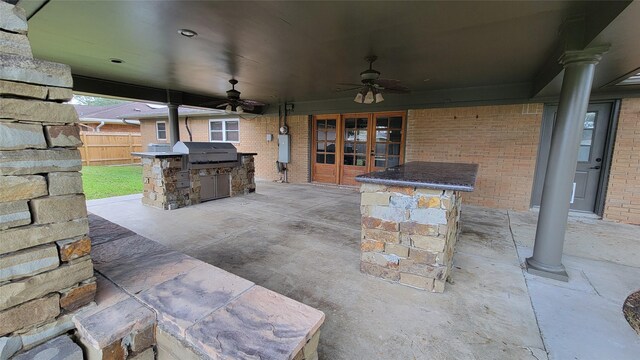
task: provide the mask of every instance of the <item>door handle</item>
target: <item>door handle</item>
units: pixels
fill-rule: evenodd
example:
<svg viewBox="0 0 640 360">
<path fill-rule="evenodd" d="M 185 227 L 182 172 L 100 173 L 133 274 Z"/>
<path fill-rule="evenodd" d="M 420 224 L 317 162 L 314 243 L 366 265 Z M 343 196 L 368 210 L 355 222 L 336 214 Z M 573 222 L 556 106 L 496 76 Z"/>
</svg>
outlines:
<svg viewBox="0 0 640 360">
<path fill-rule="evenodd" d="M 599 169 L 602 167 L 600 166 L 592 166 L 594 167 L 590 167 L 590 169 Z"/>
</svg>

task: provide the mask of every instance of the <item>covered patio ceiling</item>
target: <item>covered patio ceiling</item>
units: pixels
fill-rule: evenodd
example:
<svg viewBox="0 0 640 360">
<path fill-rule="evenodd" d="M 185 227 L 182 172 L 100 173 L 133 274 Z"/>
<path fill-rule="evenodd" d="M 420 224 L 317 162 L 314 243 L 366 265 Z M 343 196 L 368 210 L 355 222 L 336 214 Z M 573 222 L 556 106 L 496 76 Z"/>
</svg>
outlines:
<svg viewBox="0 0 640 360">
<path fill-rule="evenodd" d="M 373 67 L 382 72 L 381 77 L 400 80 L 413 91 L 410 95 L 388 95 L 386 101 L 369 109 L 483 102 L 507 102 L 555 97 L 559 93 L 562 68 L 557 63 L 558 54 L 567 42 L 560 29 L 567 18 L 583 15 L 584 20 L 577 43 L 580 48 L 609 43 L 612 49 L 599 66 L 594 84 L 595 92 L 607 95 L 623 92 L 637 92 L 640 87 L 609 85 L 640 67 L 640 49 L 636 46 L 640 28 L 640 5 L 629 1 L 611 2 L 552 1 L 512 2 L 285 2 L 120 1 L 18 0 L 18 4 L 27 10 L 30 30 L 29 37 L 36 57 L 71 65 L 77 91 L 166 102 L 168 89 L 184 104 L 197 106 L 225 95 L 230 77 L 238 79 L 242 97 L 269 103 L 293 102 L 312 113 L 353 105 L 354 92 L 337 92 L 339 82 L 360 82 L 359 73 L 367 67 L 364 57 L 373 53 L 380 58 Z M 194 39 L 178 34 L 179 29 L 191 29 L 199 34 Z M 123 59 L 121 64 L 111 63 L 112 58 Z"/>
</svg>

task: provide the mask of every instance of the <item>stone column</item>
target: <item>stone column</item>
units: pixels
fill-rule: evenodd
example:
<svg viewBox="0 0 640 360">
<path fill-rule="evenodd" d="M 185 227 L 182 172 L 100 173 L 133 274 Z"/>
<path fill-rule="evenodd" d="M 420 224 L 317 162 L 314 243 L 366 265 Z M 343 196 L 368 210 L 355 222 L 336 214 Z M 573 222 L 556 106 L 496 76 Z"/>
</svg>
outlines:
<svg viewBox="0 0 640 360">
<path fill-rule="evenodd" d="M 170 144 L 172 148 L 180 139 L 179 128 L 179 121 L 178 106 L 180 105 L 169 103 L 168 106 L 169 131 L 170 139 Z"/>
<path fill-rule="evenodd" d="M 96 286 L 90 254 L 91 243 L 88 234 L 87 212 L 80 171 L 81 159 L 78 149 L 82 144 L 79 135 L 78 116 L 73 106 L 63 103 L 73 98 L 70 66 L 33 59 L 27 32 L 27 25 L 24 10 L 0 0 L 0 357 L 4 359 L 19 351 L 30 348 L 73 329 L 71 318 L 83 306 L 93 301 Z"/>
<path fill-rule="evenodd" d="M 556 121 L 553 132 L 537 227 L 533 255 L 525 261 L 529 273 L 564 281 L 568 281 L 568 276 L 561 262 L 573 182 L 577 163 L 578 151 L 591 90 L 594 72 L 596 65 L 607 48 L 594 48 L 581 51 L 567 51 L 560 60 L 564 67 L 564 75 Z"/>
</svg>

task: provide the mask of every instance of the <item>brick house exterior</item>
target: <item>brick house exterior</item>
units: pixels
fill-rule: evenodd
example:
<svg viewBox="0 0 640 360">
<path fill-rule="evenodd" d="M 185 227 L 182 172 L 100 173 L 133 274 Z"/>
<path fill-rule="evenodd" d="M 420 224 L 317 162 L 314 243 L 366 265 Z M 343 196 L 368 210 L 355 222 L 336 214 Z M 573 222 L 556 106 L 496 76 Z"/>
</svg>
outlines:
<svg viewBox="0 0 640 360">
<path fill-rule="evenodd" d="M 252 118 L 246 116 L 240 119 L 240 141 L 234 144 L 240 152 L 254 152 L 258 154 L 255 158 L 256 176 L 261 179 L 268 180 L 280 180 L 282 175 L 277 172 L 276 163 L 278 152 L 277 136 L 279 129 L 278 116 L 260 116 Z M 289 172 L 288 181 L 294 183 L 302 183 L 309 182 L 309 123 L 308 116 L 292 116 L 287 118 L 287 123 L 290 129 L 292 161 L 288 165 Z M 169 135 L 168 127 L 166 139 L 156 139 L 156 121 L 166 121 L 166 118 L 151 118 L 149 119 L 140 119 L 141 124 L 140 128 L 142 138 L 141 142 L 144 148 L 151 143 L 168 143 Z M 189 117 L 188 119 L 193 141 L 205 142 L 209 140 L 208 126 L 210 117 L 205 116 Z M 185 123 L 185 117 L 180 117 L 180 140 L 189 142 L 189 135 Z M 266 141 L 267 134 L 273 134 L 273 141 Z"/>
<path fill-rule="evenodd" d="M 543 115 L 544 103 L 419 109 L 408 109 L 406 125 L 405 161 L 432 161 L 476 163 L 480 165 L 475 192 L 463 194 L 465 203 L 494 208 L 525 210 L 531 208 L 534 177 Z M 608 220 L 640 225 L 640 98 L 622 99 L 608 180 L 603 217 Z M 277 172 L 275 164 L 278 152 L 277 136 L 279 127 L 278 116 L 242 117 L 240 121 L 240 141 L 235 144 L 239 151 L 259 153 L 256 159 L 256 178 L 267 180 L 281 180 L 282 175 Z M 289 165 L 289 183 L 310 183 L 311 129 L 308 115 L 287 116 L 287 123 L 290 129 L 292 161 Z M 208 126 L 210 116 L 188 117 L 193 141 L 209 141 Z M 166 118 L 141 119 L 142 144 L 169 142 L 155 138 L 155 121 L 166 121 Z M 180 136 L 183 141 L 189 140 L 184 118 L 180 116 Z M 267 134 L 272 134 L 275 140 L 267 141 Z"/>
<path fill-rule="evenodd" d="M 615 141 L 613 155 L 605 204 L 603 219 L 633 224 L 640 224 L 640 98 L 628 98 L 622 100 Z"/>
</svg>

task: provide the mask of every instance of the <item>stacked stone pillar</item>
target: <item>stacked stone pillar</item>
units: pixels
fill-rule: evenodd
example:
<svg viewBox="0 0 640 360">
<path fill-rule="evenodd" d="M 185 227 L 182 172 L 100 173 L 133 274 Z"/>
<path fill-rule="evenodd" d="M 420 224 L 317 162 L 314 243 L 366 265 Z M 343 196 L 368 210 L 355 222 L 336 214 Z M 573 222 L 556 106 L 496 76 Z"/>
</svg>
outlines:
<svg viewBox="0 0 640 360">
<path fill-rule="evenodd" d="M 73 329 L 71 318 L 80 308 L 93 301 L 96 286 L 90 254 L 91 243 L 88 237 L 87 213 L 81 178 L 80 140 L 77 114 L 72 105 L 62 103 L 72 98 L 72 81 L 70 67 L 64 65 L 33 59 L 27 35 L 27 24 L 23 10 L 0 0 L 0 358 L 5 359 L 18 352 L 26 350 Z"/>
<path fill-rule="evenodd" d="M 362 272 L 413 287 L 434 292 L 443 292 L 453 264 L 454 247 L 459 235 L 459 222 L 461 203 L 461 197 L 458 191 L 408 187 L 387 186 L 374 184 L 362 184 L 361 191 L 362 234 L 361 241 L 361 258 L 360 267 Z"/>
</svg>

